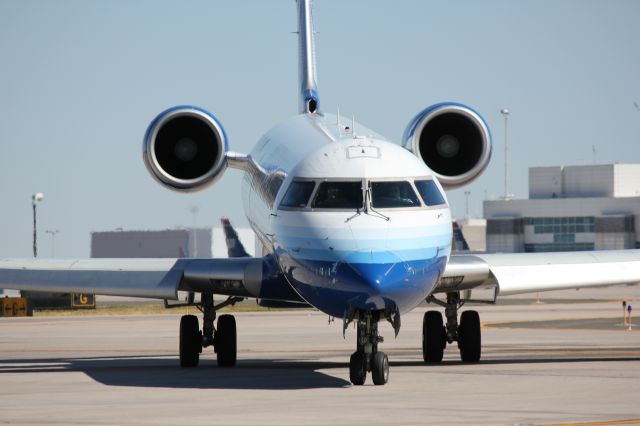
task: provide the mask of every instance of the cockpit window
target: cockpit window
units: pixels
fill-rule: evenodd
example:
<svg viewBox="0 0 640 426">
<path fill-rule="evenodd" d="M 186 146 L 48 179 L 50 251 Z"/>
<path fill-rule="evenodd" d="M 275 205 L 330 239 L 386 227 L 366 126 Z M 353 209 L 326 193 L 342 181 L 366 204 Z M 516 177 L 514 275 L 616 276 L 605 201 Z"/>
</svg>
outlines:
<svg viewBox="0 0 640 426">
<path fill-rule="evenodd" d="M 282 208 L 283 207 L 305 208 L 315 186 L 315 182 L 311 181 L 293 181 L 289 187 L 281 203 Z"/>
<path fill-rule="evenodd" d="M 371 205 L 375 208 L 391 208 L 414 207 L 420 207 L 420 202 L 410 183 L 406 181 L 396 181 L 388 182 L 371 182 Z"/>
<path fill-rule="evenodd" d="M 359 209 L 363 207 L 363 202 L 362 185 L 361 181 L 345 182 L 335 182 L 330 181 L 320 183 L 316 196 L 312 203 L 312 208 L 345 209 Z"/>
<path fill-rule="evenodd" d="M 443 196 L 439 189 L 433 180 L 416 180 L 415 184 L 424 202 L 428 206 L 433 206 L 445 204 L 445 201 Z"/>
</svg>

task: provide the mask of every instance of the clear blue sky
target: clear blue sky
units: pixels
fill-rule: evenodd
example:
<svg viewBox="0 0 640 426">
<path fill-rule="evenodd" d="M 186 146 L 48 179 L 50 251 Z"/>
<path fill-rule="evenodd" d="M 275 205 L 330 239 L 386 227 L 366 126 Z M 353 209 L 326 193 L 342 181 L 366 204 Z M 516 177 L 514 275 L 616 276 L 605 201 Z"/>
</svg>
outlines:
<svg viewBox="0 0 640 426">
<path fill-rule="evenodd" d="M 161 229 L 192 225 L 191 205 L 199 206 L 198 226 L 212 226 L 225 214 L 240 226 L 246 226 L 239 195 L 240 173 L 231 169 L 216 186 L 196 194 L 175 194 L 160 187 L 147 174 L 141 159 L 142 137 L 149 121 L 161 110 L 177 104 L 196 104 L 213 112 L 226 127 L 232 150 L 248 152 L 258 138 L 275 123 L 297 112 L 296 16 L 294 0 L 250 1 L 158 1 L 154 0 L 72 1 L 0 0 L 0 257 L 31 256 L 31 194 L 43 191 L 46 199 L 38 206 L 41 256 L 51 255 L 50 238 L 45 229 L 60 229 L 56 242 L 57 257 L 83 257 L 89 254 L 90 232 L 117 229 Z M 501 196 L 503 189 L 503 122 L 498 110 L 509 107 L 510 187 L 517 197 L 527 197 L 528 166 L 593 163 L 592 145 L 596 145 L 598 163 L 640 162 L 640 113 L 632 103 L 640 101 L 640 1 L 537 0 L 533 1 L 397 1 L 315 0 L 319 86 L 323 109 L 333 113 L 338 103 L 342 112 L 397 142 L 410 119 L 425 106 L 444 100 L 464 102 L 479 110 L 492 128 L 495 148 L 492 165 L 476 183 L 449 193 L 455 216 L 464 215 L 464 190 L 470 190 L 471 215 L 482 215 L 481 199 Z"/>
</svg>

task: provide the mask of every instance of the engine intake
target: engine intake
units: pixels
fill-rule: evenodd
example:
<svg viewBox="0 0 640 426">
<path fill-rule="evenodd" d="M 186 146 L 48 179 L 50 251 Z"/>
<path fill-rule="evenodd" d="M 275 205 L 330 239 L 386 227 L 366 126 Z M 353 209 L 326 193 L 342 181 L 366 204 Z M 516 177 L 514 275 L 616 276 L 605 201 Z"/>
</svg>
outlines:
<svg viewBox="0 0 640 426">
<path fill-rule="evenodd" d="M 489 128 L 480 115 L 465 105 L 454 103 L 440 103 L 427 108 L 414 117 L 405 131 L 403 138 L 404 146 L 422 159 L 427 166 L 432 170 L 445 189 L 453 189 L 475 180 L 486 168 L 490 159 L 492 143 Z"/>
<path fill-rule="evenodd" d="M 167 110 L 159 114 L 148 127 L 145 135 L 143 147 L 143 158 L 148 171 L 161 184 L 171 189 L 181 191 L 193 191 L 201 189 L 213 183 L 221 177 L 226 167 L 227 138 L 223 128 L 216 118 L 208 112 L 200 108 L 189 106 L 179 106 Z"/>
</svg>

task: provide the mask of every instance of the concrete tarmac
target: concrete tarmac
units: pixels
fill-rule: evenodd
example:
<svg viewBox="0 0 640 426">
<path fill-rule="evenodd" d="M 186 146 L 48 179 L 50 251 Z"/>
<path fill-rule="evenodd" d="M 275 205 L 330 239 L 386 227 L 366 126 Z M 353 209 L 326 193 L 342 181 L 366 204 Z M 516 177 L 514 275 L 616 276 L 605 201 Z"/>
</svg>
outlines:
<svg viewBox="0 0 640 426">
<path fill-rule="evenodd" d="M 448 347 L 441 365 L 424 365 L 420 348 L 423 307 L 402 317 L 402 331 L 396 340 L 388 323 L 380 327 L 385 340 L 381 347 L 391 360 L 390 380 L 386 386 L 373 386 L 369 376 L 365 386 L 355 387 L 349 384 L 348 359 L 355 346 L 354 328 L 350 327 L 344 340 L 339 320 L 329 324 L 326 315 L 313 311 L 242 313 L 236 315 L 239 334 L 238 365 L 233 368 L 218 368 L 211 348 L 205 350 L 197 369 L 182 369 L 178 366 L 177 349 L 179 314 L 149 316 L 0 318 L 0 424 L 157 425 L 307 425 L 538 424 L 640 424 L 640 328 L 623 328 L 620 295 L 632 301 L 640 312 L 640 287 L 625 287 L 607 294 L 607 290 L 568 293 L 572 303 L 529 303 L 529 299 L 497 306 L 476 306 L 484 325 L 482 362 L 475 364 L 461 364 L 455 344 Z"/>
</svg>

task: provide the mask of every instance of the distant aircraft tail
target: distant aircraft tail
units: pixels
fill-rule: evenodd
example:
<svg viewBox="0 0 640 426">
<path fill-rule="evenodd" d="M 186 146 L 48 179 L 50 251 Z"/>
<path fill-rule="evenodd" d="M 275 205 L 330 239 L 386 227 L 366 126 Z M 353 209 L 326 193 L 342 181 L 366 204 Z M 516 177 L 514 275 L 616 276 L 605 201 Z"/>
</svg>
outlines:
<svg viewBox="0 0 640 426">
<path fill-rule="evenodd" d="M 311 0 L 297 0 L 298 8 L 298 19 L 299 73 L 300 95 L 300 113 L 314 113 L 319 111 L 319 97 L 316 82 L 315 51 L 313 22 L 312 17 L 312 7 Z"/>
<path fill-rule="evenodd" d="M 463 234 L 462 230 L 455 220 L 453 223 L 453 241 L 452 250 L 457 251 L 469 251 L 470 249 L 468 244 Z"/>
<path fill-rule="evenodd" d="M 225 239 L 229 258 L 236 257 L 250 257 L 240 240 L 237 233 L 231 224 L 228 218 L 221 218 L 221 222 L 223 226 L 223 231 L 225 235 Z"/>
</svg>

